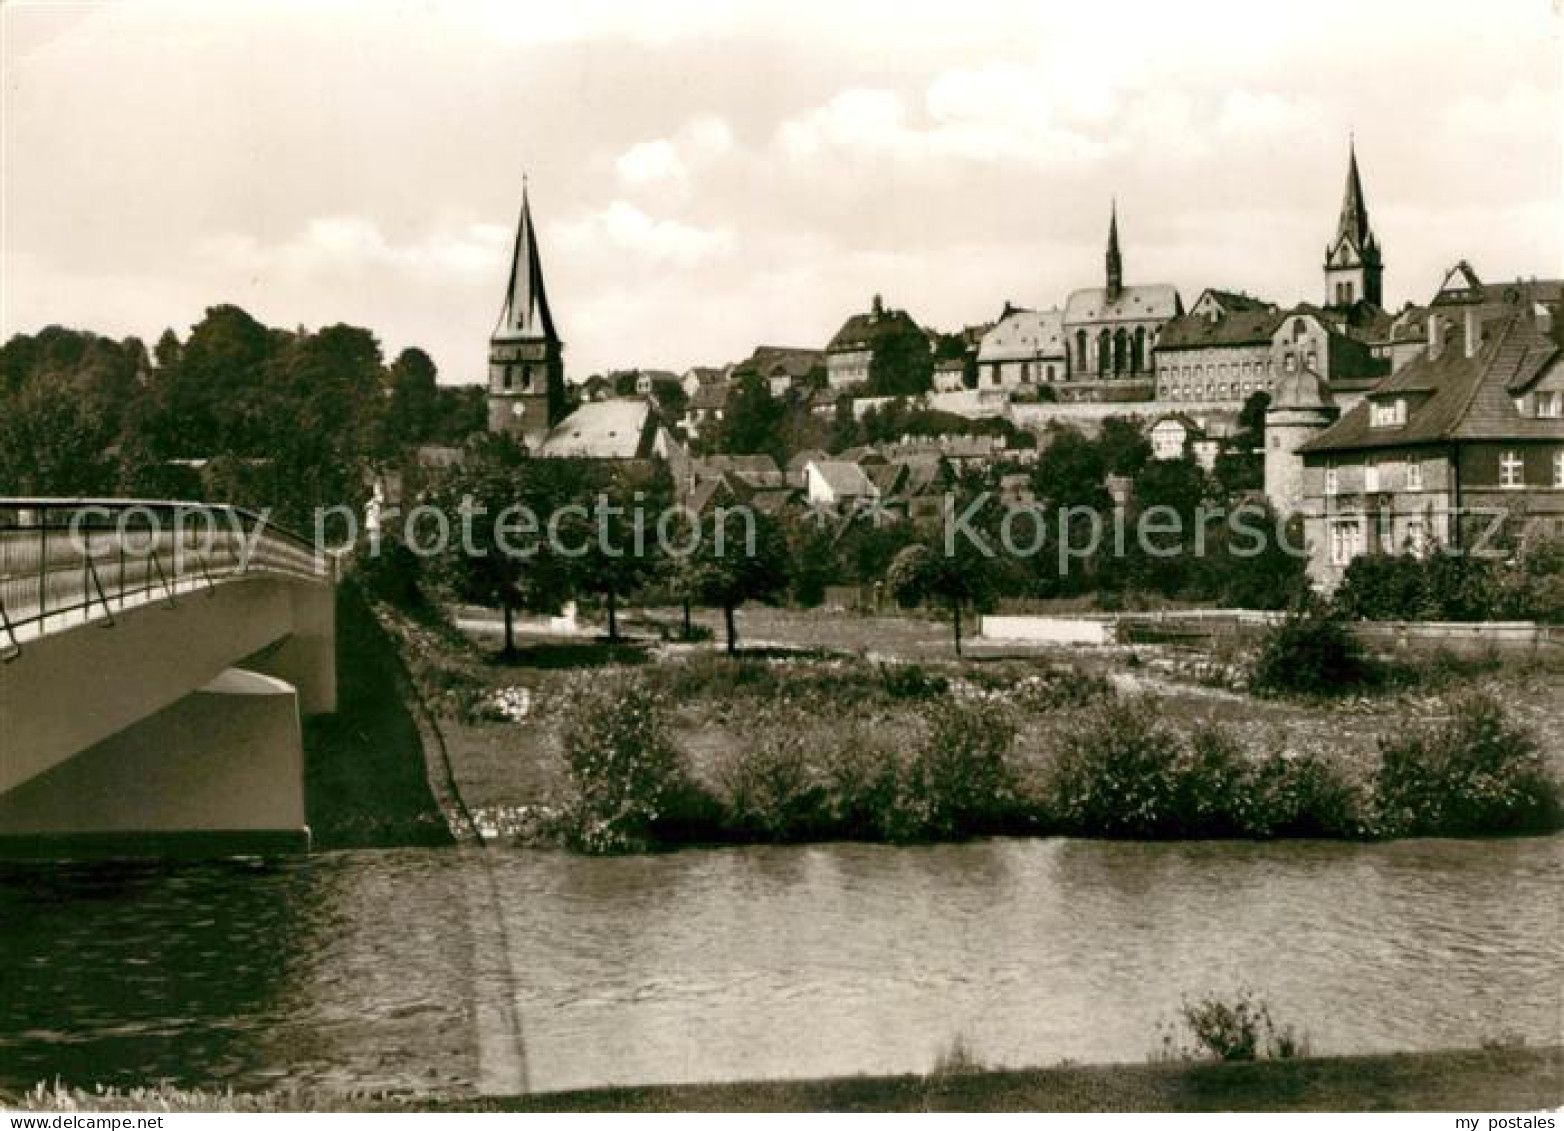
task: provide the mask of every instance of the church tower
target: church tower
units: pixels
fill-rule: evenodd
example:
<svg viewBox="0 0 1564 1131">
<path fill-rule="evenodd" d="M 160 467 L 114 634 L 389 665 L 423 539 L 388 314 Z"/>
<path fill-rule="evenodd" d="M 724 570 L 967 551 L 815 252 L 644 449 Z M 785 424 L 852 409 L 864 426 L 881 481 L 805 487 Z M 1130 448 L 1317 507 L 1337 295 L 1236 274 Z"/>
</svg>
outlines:
<svg viewBox="0 0 1564 1131">
<path fill-rule="evenodd" d="M 1380 247 L 1371 229 L 1353 144 L 1349 141 L 1349 168 L 1336 234 L 1326 251 L 1324 273 L 1326 293 L 1324 305 L 1328 308 L 1346 308 L 1362 300 L 1378 308 L 1383 306 L 1382 283 L 1383 266 Z"/>
<path fill-rule="evenodd" d="M 1116 199 L 1111 206 L 1108 245 L 1106 256 L 1106 297 L 1109 302 L 1116 302 L 1122 292 L 1122 260 L 1119 245 L 1116 218 Z"/>
<path fill-rule="evenodd" d="M 489 431 L 512 433 L 534 450 L 565 411 L 565 393 L 561 343 L 557 335 L 547 301 L 537 240 L 524 183 L 521 210 L 503 309 L 489 344 L 488 421 Z"/>
</svg>

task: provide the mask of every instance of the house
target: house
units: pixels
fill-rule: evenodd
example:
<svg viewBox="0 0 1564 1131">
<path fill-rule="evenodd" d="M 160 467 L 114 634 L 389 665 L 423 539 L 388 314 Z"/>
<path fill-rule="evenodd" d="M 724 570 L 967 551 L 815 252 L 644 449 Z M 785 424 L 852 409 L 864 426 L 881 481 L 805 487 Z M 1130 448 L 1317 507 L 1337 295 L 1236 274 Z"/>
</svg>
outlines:
<svg viewBox="0 0 1564 1131">
<path fill-rule="evenodd" d="M 1158 460 L 1178 460 L 1192 454 L 1193 444 L 1205 438 L 1205 432 L 1195 420 L 1183 413 L 1169 413 L 1158 418 L 1147 430 L 1147 436 L 1152 448 L 1152 458 Z"/>
<path fill-rule="evenodd" d="M 692 437 L 700 436 L 723 419 L 733 387 L 729 381 L 702 385 L 690 399 L 686 408 L 685 427 L 688 434 Z"/>
<path fill-rule="evenodd" d="M 678 444 L 649 401 L 638 398 L 615 398 L 581 405 L 550 430 L 534 454 L 543 458 L 578 458 L 619 461 L 670 459 L 683 454 Z"/>
<path fill-rule="evenodd" d="M 1245 293 L 1206 288 L 1187 312 L 1194 317 L 1219 319 L 1240 312 L 1256 313 L 1277 310 L 1276 305 Z"/>
<path fill-rule="evenodd" d="M 789 458 L 785 470 L 786 483 L 790 486 L 802 489 L 805 485 L 804 469 L 810 461 L 823 460 L 830 458 L 824 451 L 817 449 L 806 449 L 798 452 Z"/>
<path fill-rule="evenodd" d="M 886 308 L 880 295 L 874 295 L 869 312 L 852 315 L 832 338 L 826 350 L 826 372 L 829 389 L 838 394 L 868 384 L 873 373 L 875 359 L 889 353 L 912 355 L 929 353 L 929 345 L 926 334 L 905 311 Z"/>
<path fill-rule="evenodd" d="M 959 358 L 946 360 L 936 363 L 933 376 L 933 386 L 935 391 L 940 393 L 961 392 L 965 387 L 965 376 L 967 364 L 964 360 Z"/>
<path fill-rule="evenodd" d="M 1345 411 L 1390 371 L 1388 362 L 1376 356 L 1374 348 L 1359 334 L 1353 333 L 1344 313 L 1301 304 L 1284 313 L 1272 335 L 1270 370 L 1273 380 L 1305 368 L 1318 375 L 1325 383 L 1336 403 Z"/>
<path fill-rule="evenodd" d="M 843 459 L 809 460 L 804 469 L 804 491 L 808 504 L 813 507 L 826 507 L 839 509 L 855 506 L 878 497 L 878 491 L 859 464 Z"/>
<path fill-rule="evenodd" d="M 826 357 L 824 350 L 763 345 L 757 347 L 750 357 L 734 366 L 733 377 L 735 381 L 750 373 L 754 373 L 767 383 L 768 389 L 773 397 L 782 397 L 791 391 L 809 389 L 825 383 Z"/>
<path fill-rule="evenodd" d="M 634 388 L 636 394 L 643 397 L 656 395 L 660 388 L 682 387 L 683 383 L 679 375 L 667 370 L 643 369 L 636 372 Z"/>
<path fill-rule="evenodd" d="M 694 398 L 702 387 L 727 383 L 732 370 L 732 366 L 722 367 L 692 366 L 680 378 L 681 386 L 688 398 Z"/>
<path fill-rule="evenodd" d="M 1564 535 L 1564 339 L 1560 327 L 1561 304 L 1539 301 L 1525 286 L 1518 286 L 1495 315 L 1475 303 L 1467 305 L 1459 325 L 1431 316 L 1424 353 L 1375 385 L 1359 402 L 1299 444 L 1291 463 L 1278 459 L 1278 474 L 1297 474 L 1299 503 L 1311 554 L 1311 573 L 1318 584 L 1333 586 L 1352 559 L 1362 553 L 1418 551 L 1432 545 L 1473 545 L 1496 516 L 1524 516 L 1528 530 Z M 1271 493 L 1272 459 L 1267 451 L 1267 492 Z"/>
<path fill-rule="evenodd" d="M 598 402 L 613 396 L 613 389 L 611 381 L 601 374 L 592 374 L 579 386 L 579 399 L 583 402 Z"/>
<path fill-rule="evenodd" d="M 1012 307 L 1007 304 L 1002 316 L 982 338 L 977 355 L 977 388 L 984 390 L 995 388 L 1015 390 L 1062 381 L 1067 377 L 1069 361 L 1065 335 L 1063 312 L 1056 308 L 1044 312 Z"/>
<path fill-rule="evenodd" d="M 713 478 L 729 476 L 755 490 L 780 488 L 786 486 L 786 476 L 773 457 L 765 454 L 748 455 L 713 455 L 691 460 L 689 464 L 689 474 L 695 478 Z"/>
</svg>

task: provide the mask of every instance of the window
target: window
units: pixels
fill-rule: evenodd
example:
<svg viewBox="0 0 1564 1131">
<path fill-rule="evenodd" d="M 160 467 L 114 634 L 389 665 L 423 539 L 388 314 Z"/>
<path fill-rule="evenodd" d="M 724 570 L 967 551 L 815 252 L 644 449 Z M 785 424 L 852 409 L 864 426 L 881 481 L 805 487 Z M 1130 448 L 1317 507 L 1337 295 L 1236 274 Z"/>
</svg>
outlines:
<svg viewBox="0 0 1564 1131">
<path fill-rule="evenodd" d="M 1421 459 L 1411 458 L 1406 462 L 1405 488 L 1410 491 L 1420 491 L 1424 489 L 1423 465 Z"/>
<path fill-rule="evenodd" d="M 1325 492 L 1327 496 L 1335 496 L 1340 490 L 1339 472 L 1335 464 L 1326 466 L 1325 473 Z"/>
<path fill-rule="evenodd" d="M 1407 407 L 1405 398 L 1398 397 L 1393 400 L 1375 401 L 1371 407 L 1371 427 L 1379 427 L 1398 426 L 1406 423 L 1407 415 Z"/>
<path fill-rule="evenodd" d="M 503 366 L 503 388 L 509 391 L 512 387 L 512 374 L 510 365 Z"/>
<path fill-rule="evenodd" d="M 1422 556 L 1428 546 L 1428 539 L 1425 521 L 1420 515 L 1407 518 L 1404 543 L 1406 549 L 1415 555 Z"/>
<path fill-rule="evenodd" d="M 1536 416 L 1544 418 L 1558 418 L 1564 414 L 1564 391 L 1553 391 L 1536 393 Z"/>
<path fill-rule="evenodd" d="M 1290 352 L 1284 357 L 1284 370 L 1288 373 L 1294 372 L 1296 368 L 1296 358 L 1294 354 Z"/>
<path fill-rule="evenodd" d="M 1370 459 L 1364 466 L 1364 493 L 1378 492 L 1381 488 L 1380 481 L 1380 471 L 1378 463 Z"/>
<path fill-rule="evenodd" d="M 1519 452 L 1511 450 L 1503 453 L 1500 459 L 1500 486 L 1507 489 L 1518 489 L 1523 486 L 1524 476 L 1524 461 Z"/>
<path fill-rule="evenodd" d="M 1564 488 L 1564 448 L 1554 452 L 1552 461 L 1553 467 L 1553 485 L 1560 488 Z"/>
<path fill-rule="evenodd" d="M 1358 555 L 1361 542 L 1361 528 L 1358 520 L 1340 520 L 1332 523 L 1330 534 L 1330 554 L 1332 564 L 1342 566 L 1348 564 Z"/>
</svg>

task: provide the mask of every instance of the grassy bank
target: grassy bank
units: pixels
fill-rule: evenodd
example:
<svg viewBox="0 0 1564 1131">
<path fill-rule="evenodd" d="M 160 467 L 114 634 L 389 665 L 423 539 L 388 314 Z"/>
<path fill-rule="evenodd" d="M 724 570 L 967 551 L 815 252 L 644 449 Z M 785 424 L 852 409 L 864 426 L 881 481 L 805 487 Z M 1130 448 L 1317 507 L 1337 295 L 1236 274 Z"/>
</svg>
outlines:
<svg viewBox="0 0 1564 1131">
<path fill-rule="evenodd" d="M 584 1112 L 1045 1111 L 1536 1111 L 1564 1104 L 1564 1048 L 1512 1048 L 1235 1063 L 1160 1063 L 812 1080 L 621 1088 L 490 1098 L 433 1094 L 347 1095 L 325 1092 L 220 1093 L 161 1088 L 129 1093 L 40 1088 L 24 1096 L 0 1097 L 0 1108 L 59 1111 L 375 1111 Z"/>
<path fill-rule="evenodd" d="M 419 732 L 408 706 L 397 647 L 382 628 L 357 585 L 349 580 L 337 587 L 337 656 L 339 708 L 336 714 L 307 720 L 304 729 L 307 816 L 317 849 L 448 844 L 452 836 L 431 794 Z"/>
</svg>

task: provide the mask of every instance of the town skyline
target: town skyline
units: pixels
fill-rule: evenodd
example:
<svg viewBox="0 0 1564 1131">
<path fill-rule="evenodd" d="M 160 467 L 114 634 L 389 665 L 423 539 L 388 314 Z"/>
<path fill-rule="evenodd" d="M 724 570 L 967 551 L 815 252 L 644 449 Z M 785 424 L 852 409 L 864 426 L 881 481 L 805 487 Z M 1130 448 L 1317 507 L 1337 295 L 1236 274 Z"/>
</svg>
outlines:
<svg viewBox="0 0 1564 1131">
<path fill-rule="evenodd" d="M 1071 21 L 1065 46 L 1000 44 L 995 21 L 1046 31 L 1050 17 L 1002 5 L 954 31 L 917 8 L 879 52 L 859 41 L 869 9 L 854 8 L 832 27 L 823 8 L 807 8 L 794 27 L 761 5 L 703 28 L 698 14 L 674 7 L 661 28 L 612 5 L 574 22 L 527 5 L 519 17 L 461 4 L 418 23 L 353 7 L 279 17 L 245 6 L 226 16 L 198 14 L 172 38 L 166 5 L 67 12 L 7 8 L 6 206 L 4 335 L 58 323 L 153 340 L 167 326 L 182 335 L 208 305 L 231 301 L 276 324 L 367 324 L 391 353 L 416 344 L 436 358 L 444 383 L 477 383 L 500 303 L 525 166 L 570 380 L 608 369 L 740 361 L 758 343 L 818 347 L 874 294 L 941 331 L 992 320 L 1006 302 L 1045 308 L 1100 280 L 1110 204 L 1116 198 L 1127 283 L 1172 282 L 1189 303 L 1206 287 L 1242 290 L 1277 303 L 1319 302 L 1319 264 L 1335 222 L 1352 134 L 1386 259 L 1386 307 L 1425 301 L 1458 258 L 1490 281 L 1557 271 L 1558 140 L 1548 135 L 1559 82 L 1559 21 L 1544 4 L 1516 3 L 1509 36 L 1434 18 L 1406 27 L 1405 10 L 1361 16 L 1365 34 L 1382 34 L 1382 67 L 1340 67 L 1318 29 L 1257 24 L 1243 42 L 1210 29 L 1205 43 L 1141 7 L 1108 56 L 1060 68 L 1103 24 Z M 270 48 L 299 56 L 320 114 L 300 116 L 300 92 L 247 59 Z M 463 50 L 487 83 L 421 85 L 421 63 Z M 117 90 L 110 102 L 58 86 L 86 65 Z M 242 66 L 204 107 L 187 98 L 217 65 Z M 192 45 L 203 49 L 182 78 L 152 64 Z M 365 89 L 370 71 L 398 73 L 405 97 Z M 709 75 L 661 89 L 696 52 Z M 1437 76 L 1453 64 L 1493 79 L 1446 86 Z M 762 91 L 733 58 L 790 82 Z M 173 129 L 201 139 L 211 153 L 173 150 Z M 646 98 L 608 104 L 631 72 Z M 124 190 L 159 162 L 160 192 Z M 69 121 L 94 164 L 58 140 Z M 548 128 L 574 96 L 575 131 Z M 1425 139 L 1406 125 L 1412 111 L 1433 123 Z M 514 105 L 541 108 L 507 130 Z M 1204 6 L 1217 28 L 1232 11 Z"/>
</svg>

